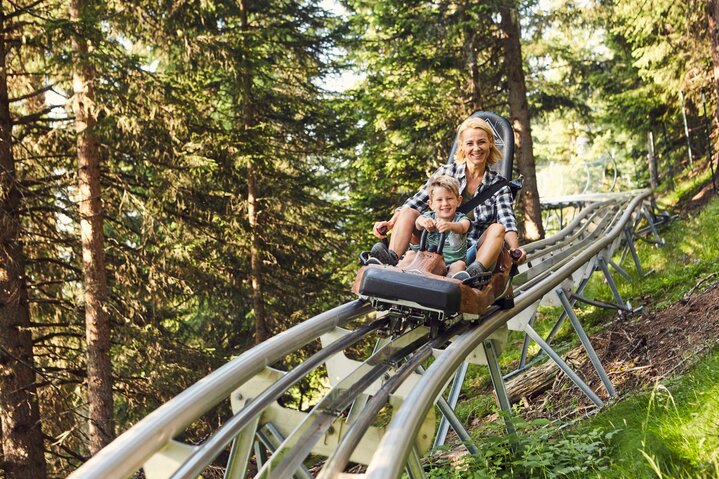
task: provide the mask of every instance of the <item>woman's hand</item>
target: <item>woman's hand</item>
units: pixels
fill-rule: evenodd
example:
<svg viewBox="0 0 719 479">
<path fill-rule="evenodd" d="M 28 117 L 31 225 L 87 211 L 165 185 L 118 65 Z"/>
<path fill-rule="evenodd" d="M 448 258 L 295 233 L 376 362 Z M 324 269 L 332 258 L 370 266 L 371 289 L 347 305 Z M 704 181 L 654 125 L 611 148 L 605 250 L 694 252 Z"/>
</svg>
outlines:
<svg viewBox="0 0 719 479">
<path fill-rule="evenodd" d="M 386 237 L 388 231 L 392 229 L 393 224 L 390 223 L 390 221 L 378 221 L 380 222 L 375 222 L 372 231 L 374 235 L 378 238 L 383 239 Z"/>
<path fill-rule="evenodd" d="M 525 250 L 522 248 L 512 248 L 514 249 L 510 249 L 510 254 L 513 260 L 516 264 L 521 264 L 525 263 L 527 259 L 527 255 Z"/>
</svg>

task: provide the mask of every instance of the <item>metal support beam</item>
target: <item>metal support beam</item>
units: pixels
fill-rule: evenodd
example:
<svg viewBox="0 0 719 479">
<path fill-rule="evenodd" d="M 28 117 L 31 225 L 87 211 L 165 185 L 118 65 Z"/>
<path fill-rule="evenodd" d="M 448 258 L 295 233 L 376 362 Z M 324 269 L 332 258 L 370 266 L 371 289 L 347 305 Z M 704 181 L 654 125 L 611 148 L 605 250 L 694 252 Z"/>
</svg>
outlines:
<svg viewBox="0 0 719 479">
<path fill-rule="evenodd" d="M 626 311 L 631 311 L 632 309 L 631 303 L 627 302 L 625 303 L 622 298 L 614 281 L 609 271 L 605 258 L 600 254 L 597 259 L 597 263 L 602 271 L 615 299 L 618 309 Z"/>
<path fill-rule="evenodd" d="M 411 451 L 407 461 L 406 470 L 410 479 L 425 479 L 426 477 L 425 473 L 420 461 L 420 457 L 415 446 Z"/>
<path fill-rule="evenodd" d="M 491 341 L 484 341 L 483 346 L 490 374 L 491 379 L 498 401 L 501 410 L 505 413 L 504 418 L 507 434 L 512 435 L 516 433 L 515 429 L 510 418 L 511 412 L 511 404 L 508 396 L 506 390 L 499 365 L 495 349 Z"/>
<path fill-rule="evenodd" d="M 618 264 L 611 259 L 608 259 L 608 264 L 612 266 L 626 281 L 630 281 L 632 279 L 631 278 L 627 271 L 625 270 Z"/>
<path fill-rule="evenodd" d="M 633 240 L 633 236 L 629 230 L 626 226 L 624 229 L 624 234 L 628 249 L 630 252 L 634 261 L 636 270 L 639 275 L 645 276 L 649 274 L 654 270 L 648 272 L 644 272 L 639 260 L 638 256 L 636 252 L 635 244 Z"/>
<path fill-rule="evenodd" d="M 254 442 L 254 449 L 256 461 L 257 469 L 261 468 L 267 460 L 268 454 L 267 456 L 267 451 L 264 446 L 261 437 L 261 433 L 262 432 L 258 431 L 258 440 Z"/>
<path fill-rule="evenodd" d="M 586 351 L 588 356 L 604 385 L 610 397 L 616 396 L 616 392 L 598 356 L 572 308 L 566 295 L 563 289 L 557 288 L 556 292 L 580 340 Z"/>
<path fill-rule="evenodd" d="M 440 397 L 437 402 L 438 407 L 443 416 L 448 422 L 467 449 L 470 454 L 476 454 L 479 452 L 478 448 L 474 444 L 471 437 L 457 417 L 453 409 L 442 396 Z"/>
<path fill-rule="evenodd" d="M 642 209 L 642 214 L 647 221 L 651 230 L 656 244 L 661 246 L 665 244 L 665 242 L 659 235 L 654 222 L 653 213 L 644 206 Z"/>
<path fill-rule="evenodd" d="M 525 333 L 519 364 L 517 370 L 521 370 L 524 369 L 527 363 L 527 359 L 530 339 Z M 531 316 L 528 322 L 529 326 L 533 327 L 536 317 L 536 308 L 534 312 Z"/>
<path fill-rule="evenodd" d="M 285 439 L 279 430 L 272 423 L 267 423 L 262 428 L 257 431 L 257 436 L 262 442 L 266 449 L 274 453 L 279 447 Z M 313 477 L 307 468 L 302 464 L 293 475 L 294 478 L 301 479 L 313 479 Z M 267 459 L 265 458 L 263 465 Z"/>
<path fill-rule="evenodd" d="M 563 323 L 566 318 L 566 312 L 562 312 L 560 316 L 552 329 L 546 338 L 546 342 L 550 343 L 559 331 Z M 577 287 L 575 295 L 580 296 L 588 284 L 594 271 L 590 275 L 582 279 Z M 570 301 L 572 306 L 576 303 L 576 299 L 574 296 Z"/>
<path fill-rule="evenodd" d="M 348 424 L 352 424 L 365 407 L 369 399 L 369 396 L 365 394 L 359 394 L 356 398 L 352 403 L 345 422 Z M 372 354 L 373 355 L 378 351 L 384 346 L 390 342 L 390 338 L 378 338 L 375 344 Z"/>
<path fill-rule="evenodd" d="M 533 328 L 527 325 L 525 331 L 542 349 L 567 375 L 597 407 L 603 407 L 603 402 L 569 366 L 541 337 Z"/>
<path fill-rule="evenodd" d="M 223 479 L 244 479 L 254 443 L 256 445 L 255 438 L 259 421 L 259 416 L 251 421 L 233 441 L 226 469 L 224 474 Z"/>
<path fill-rule="evenodd" d="M 450 409 L 452 417 L 455 415 L 453 410 L 456 406 L 459 398 L 468 367 L 468 363 L 465 361 L 458 369 L 454 377 L 448 398 L 445 403 Z M 435 448 L 444 445 L 447 433 L 450 425 L 448 416 L 442 408 L 439 409 L 442 411 L 443 416 L 440 422 L 433 446 Z M 456 432 L 458 428 L 453 427 Z"/>
</svg>

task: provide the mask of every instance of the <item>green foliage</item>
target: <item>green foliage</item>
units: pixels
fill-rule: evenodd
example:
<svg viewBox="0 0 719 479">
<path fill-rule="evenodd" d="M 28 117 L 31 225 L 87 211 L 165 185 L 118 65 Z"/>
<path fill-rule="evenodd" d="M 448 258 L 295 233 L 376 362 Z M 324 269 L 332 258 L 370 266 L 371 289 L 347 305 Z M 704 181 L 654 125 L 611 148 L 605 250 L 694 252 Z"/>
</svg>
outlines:
<svg viewBox="0 0 719 479">
<path fill-rule="evenodd" d="M 349 10 L 351 42 L 348 46 L 350 58 L 362 81 L 347 94 L 347 108 L 352 109 L 354 143 L 346 154 L 348 167 L 345 171 L 347 194 L 351 207 L 347 228 L 365 247 L 370 240 L 370 226 L 375 221 L 389 217 L 392 211 L 419 188 L 428 174 L 447 161 L 458 124 L 477 108 L 506 112 L 501 82 L 501 54 L 497 28 L 493 21 L 496 5 L 484 2 L 421 2 L 409 3 L 400 1 L 370 2 L 353 0 L 342 2 Z M 478 77 L 472 77 L 473 67 Z"/>
<path fill-rule="evenodd" d="M 111 0 L 90 2 L 85 22 L 74 24 L 68 20 L 68 1 L 16 3 L 3 6 L 3 17 L 14 24 L 7 30 L 9 106 L 13 120 L 13 146 L 22 196 L 22 227 L 44 429 L 49 438 L 50 473 L 63 476 L 83 459 L 85 360 L 74 131 L 70 126 L 71 38 L 77 33 L 91 43 L 88 60 L 96 69 L 95 99 L 102 164 L 102 191 L 113 338 L 112 349 L 118 424 L 121 431 L 253 343 L 253 319 L 248 172 L 256 172 L 260 257 L 264 269 L 265 305 L 275 332 L 343 301 L 355 269 L 356 253 L 372 241 L 368 226 L 400 204 L 436 166 L 446 161 L 458 122 L 477 107 L 507 114 L 496 2 L 457 1 L 419 2 L 346 0 L 347 18 L 333 17 L 316 1 L 273 1 L 130 2 Z M 690 124 L 696 132 L 698 93 L 711 82 L 709 51 L 700 2 L 649 1 L 644 9 L 634 1 L 606 2 L 523 2 L 524 51 L 539 161 L 563 166 L 571 175 L 582 177 L 584 165 L 574 157 L 591 162 L 611 152 L 620 164 L 620 187 L 634 187 L 646 183 L 645 142 L 647 130 L 654 127 L 664 168 L 684 156 L 677 90 L 686 90 Z M 667 249 L 639 248 L 642 262 L 658 270 L 637 288 L 621 285 L 628 298 L 662 294 L 670 302 L 694 286 L 694 279 L 715 273 L 718 253 L 712 240 L 718 213 L 715 202 L 702 215 L 689 218 L 690 237 L 673 225 L 665 234 Z M 352 68 L 361 79 L 355 89 L 336 95 L 321 88 L 323 77 Z M 297 387 L 285 401 L 305 408 L 320 381 L 314 375 Z M 201 437 L 228 412 L 225 404 L 186 432 L 189 439 Z M 459 407 L 461 418 L 477 418 L 493 408 L 486 397 Z M 487 389 L 487 379 L 478 369 L 471 369 L 471 392 Z M 675 198 L 695 190 L 697 185 L 678 185 Z M 310 353 L 310 348 L 280 366 L 289 367 Z M 598 314 L 588 309 L 582 319 L 599 324 Z M 529 454 L 521 466 L 504 461 L 504 467 L 530 468 Z M 556 452 L 536 449 L 540 463 Z M 592 284 L 600 296 L 608 294 L 605 286 Z M 488 464 L 501 456 L 498 450 L 485 458 Z M 540 317 L 536 326 L 544 333 L 548 327 Z"/>
<path fill-rule="evenodd" d="M 542 478 L 558 478 L 587 477 L 591 473 L 607 471 L 610 465 L 608 455 L 613 450 L 612 439 L 619 431 L 613 430 L 606 432 L 598 428 L 580 432 L 567 432 L 555 429 L 548 429 L 546 420 L 523 421 L 519 416 L 512 416 L 511 421 L 516 433 L 508 435 L 501 430 L 498 424 L 489 425 L 474 433 L 479 449 L 479 454 L 463 456 L 459 464 L 453 465 L 445 465 L 439 462 L 432 464 L 432 468 L 428 477 L 445 478 L 475 478 L 479 479 L 523 477 Z"/>
<path fill-rule="evenodd" d="M 695 156 L 704 154 L 706 141 L 701 132 L 702 120 L 699 115 L 701 92 L 712 88 L 710 47 L 704 5 L 697 1 L 677 2 L 657 0 L 641 3 L 625 0 L 577 2 L 559 0 L 540 4 L 529 10 L 526 33 L 527 44 L 524 48 L 529 68 L 530 102 L 536 114 L 534 128 L 540 195 L 560 195 L 581 192 L 585 182 L 584 162 L 591 165 L 611 157 L 617 162 L 619 173 L 617 189 L 637 188 L 648 184 L 647 154 L 648 133 L 653 132 L 662 179 L 673 176 L 682 167 L 674 165 L 687 158 L 679 94 L 682 89 L 687 99 L 687 110 L 692 146 Z M 607 191 L 611 184 L 595 174 L 590 177 L 590 191 Z M 709 110 L 715 101 L 709 97 Z"/>
</svg>

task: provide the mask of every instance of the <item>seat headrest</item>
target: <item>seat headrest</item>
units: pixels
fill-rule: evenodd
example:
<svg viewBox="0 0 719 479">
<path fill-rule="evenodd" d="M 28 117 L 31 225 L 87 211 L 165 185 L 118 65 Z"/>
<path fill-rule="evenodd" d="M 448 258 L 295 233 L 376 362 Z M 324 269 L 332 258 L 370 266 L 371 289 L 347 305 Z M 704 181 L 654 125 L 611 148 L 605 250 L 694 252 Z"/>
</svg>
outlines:
<svg viewBox="0 0 719 479">
<path fill-rule="evenodd" d="M 470 118 L 478 117 L 488 122 L 492 129 L 495 137 L 496 145 L 503 155 L 504 158 L 490 168 L 495 171 L 507 179 L 511 179 L 513 175 L 512 173 L 514 154 L 514 132 L 508 120 L 492 112 L 478 111 L 472 114 Z M 454 156 L 458 147 L 459 138 L 457 134 L 447 163 L 454 163 Z"/>
</svg>

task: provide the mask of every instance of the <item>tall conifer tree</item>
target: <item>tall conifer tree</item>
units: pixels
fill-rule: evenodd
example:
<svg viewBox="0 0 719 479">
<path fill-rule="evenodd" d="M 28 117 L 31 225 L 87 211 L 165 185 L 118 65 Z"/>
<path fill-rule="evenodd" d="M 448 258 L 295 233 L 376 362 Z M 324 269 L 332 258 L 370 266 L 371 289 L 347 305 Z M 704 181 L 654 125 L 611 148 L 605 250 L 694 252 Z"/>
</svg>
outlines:
<svg viewBox="0 0 719 479">
<path fill-rule="evenodd" d="M 73 38 L 73 96 L 72 100 L 77 141 L 79 205 L 85 315 L 87 350 L 87 376 L 89 416 L 89 445 L 91 453 L 96 453 L 114 439 L 114 418 L 110 353 L 110 324 L 107 302 L 108 298 L 105 262 L 102 201 L 100 181 L 100 152 L 95 130 L 97 106 L 95 102 L 95 69 L 89 56 L 89 47 L 86 32 L 92 29 L 94 10 L 97 6 L 91 1 L 70 0 L 70 19 L 77 29 Z"/>
<path fill-rule="evenodd" d="M 46 474 L 43 440 L 39 412 L 27 287 L 25 256 L 21 239 L 21 199 L 13 149 L 13 119 L 10 112 L 10 99 L 8 89 L 8 62 L 9 44 L 16 43 L 23 29 L 13 22 L 20 13 L 16 10 L 5 11 L 5 4 L 0 6 L 0 339 L 0 426 L 3 461 L 2 468 L 7 479 L 45 478 Z"/>
</svg>

